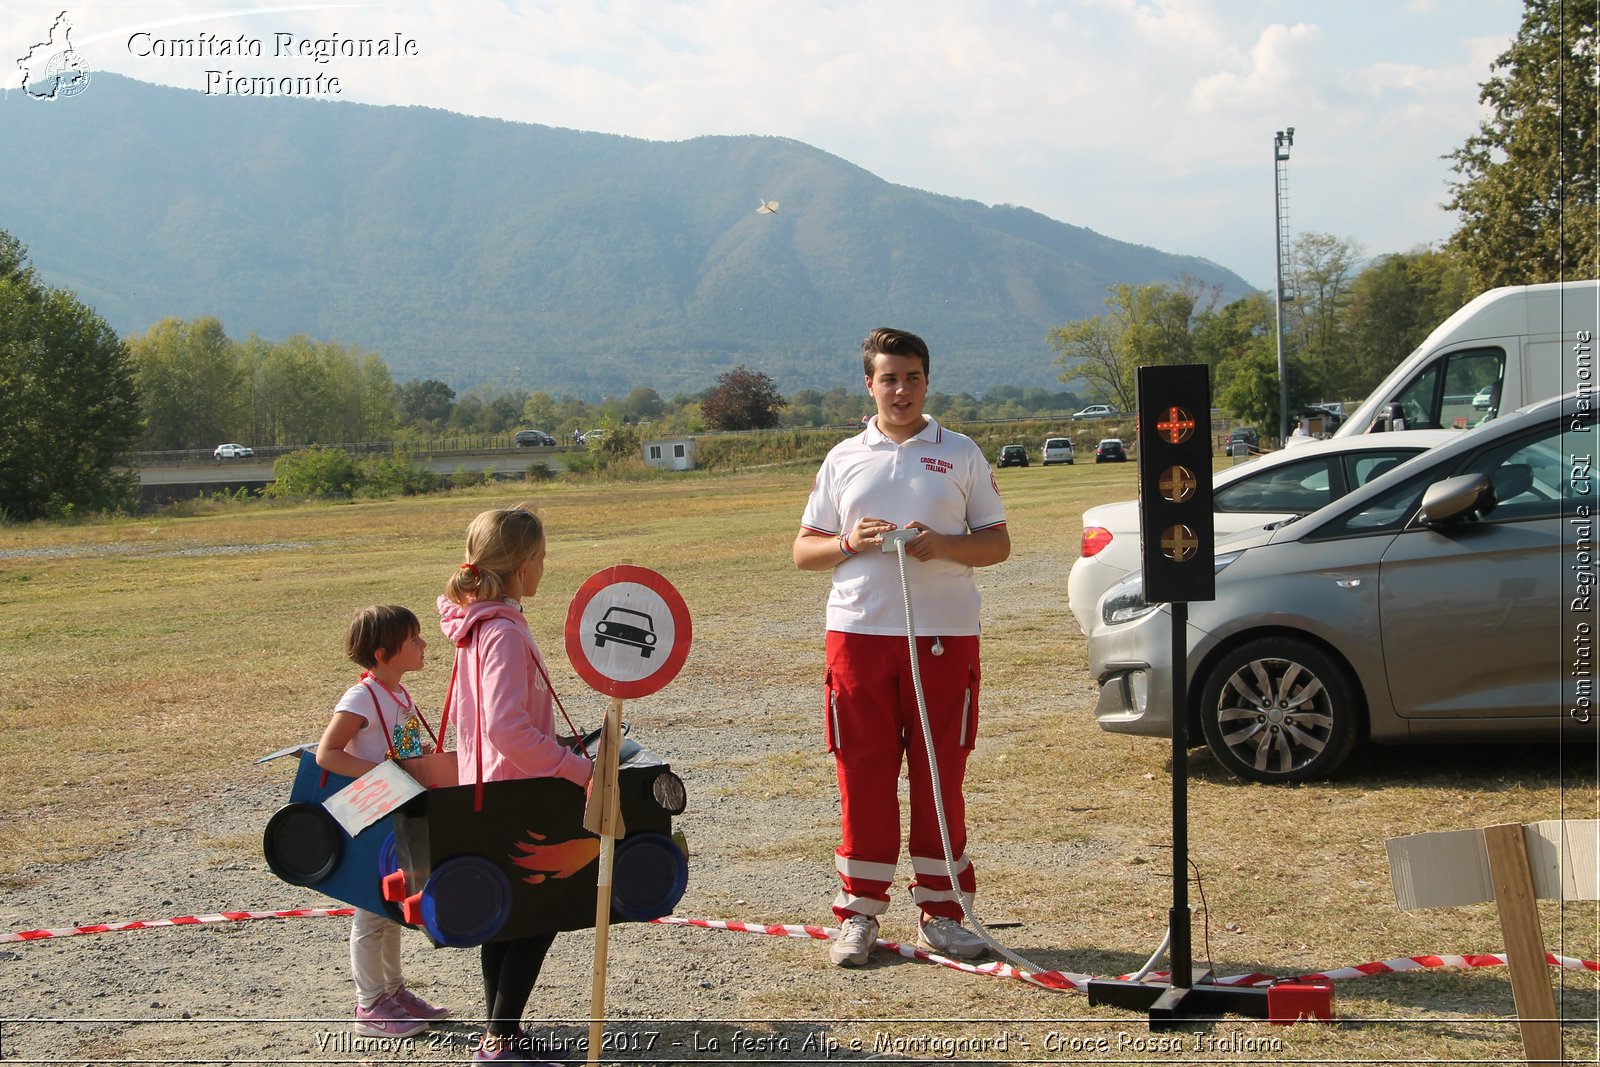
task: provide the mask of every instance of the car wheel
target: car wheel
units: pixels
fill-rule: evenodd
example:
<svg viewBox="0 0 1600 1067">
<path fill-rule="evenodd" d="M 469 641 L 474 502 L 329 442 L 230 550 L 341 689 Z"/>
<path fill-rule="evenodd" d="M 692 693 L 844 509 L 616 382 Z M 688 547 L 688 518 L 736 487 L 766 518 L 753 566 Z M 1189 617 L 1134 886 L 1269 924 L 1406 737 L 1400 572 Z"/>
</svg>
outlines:
<svg viewBox="0 0 1600 1067">
<path fill-rule="evenodd" d="M 1201 724 L 1208 747 L 1225 768 L 1239 777 L 1265 783 L 1286 783 L 1326 777 L 1348 756 L 1357 738 L 1364 713 L 1358 689 L 1346 668 L 1317 646 L 1296 638 L 1274 637 L 1251 641 L 1222 658 L 1208 676 L 1201 698 Z"/>
</svg>

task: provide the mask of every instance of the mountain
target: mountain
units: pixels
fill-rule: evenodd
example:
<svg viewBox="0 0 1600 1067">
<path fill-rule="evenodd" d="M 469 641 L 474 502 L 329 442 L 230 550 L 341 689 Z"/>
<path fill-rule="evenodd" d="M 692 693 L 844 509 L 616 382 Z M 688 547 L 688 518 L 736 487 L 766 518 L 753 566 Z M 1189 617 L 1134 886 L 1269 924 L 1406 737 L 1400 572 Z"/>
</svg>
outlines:
<svg viewBox="0 0 1600 1067">
<path fill-rule="evenodd" d="M 122 333 L 138 332 L 165 316 L 217 315 L 233 337 L 305 334 L 378 352 L 398 379 L 434 377 L 461 389 L 484 382 L 595 399 L 649 385 L 665 396 L 702 389 L 740 363 L 771 375 L 782 393 L 858 381 L 860 337 L 877 324 L 913 329 L 931 342 L 933 382 L 940 391 L 980 393 L 993 384 L 1061 388 L 1044 335 L 1054 325 L 1100 313 L 1111 283 L 1171 282 L 1190 273 L 1236 297 L 1250 290 L 1242 279 L 1212 262 L 1121 242 L 1016 206 L 988 206 L 889 183 L 848 162 L 792 139 L 723 135 L 664 142 L 467 116 L 423 107 L 385 107 L 307 98 L 218 97 L 97 72 L 85 92 L 49 102 L 0 93 L 0 227 L 20 238 L 48 283 L 73 289 Z"/>
</svg>

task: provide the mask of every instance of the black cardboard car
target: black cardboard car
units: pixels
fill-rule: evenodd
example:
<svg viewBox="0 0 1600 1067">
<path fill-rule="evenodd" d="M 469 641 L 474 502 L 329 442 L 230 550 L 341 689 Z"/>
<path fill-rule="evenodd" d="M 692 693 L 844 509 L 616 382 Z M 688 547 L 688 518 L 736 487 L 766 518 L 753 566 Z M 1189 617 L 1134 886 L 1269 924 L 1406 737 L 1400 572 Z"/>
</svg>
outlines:
<svg viewBox="0 0 1600 1067">
<path fill-rule="evenodd" d="M 268 866 L 280 879 L 423 930 L 437 946 L 465 947 L 548 932 L 592 928 L 595 920 L 600 838 L 583 827 L 585 789 L 562 778 L 526 778 L 457 785 L 430 788 L 351 837 L 322 804 L 353 781 L 317 767 L 314 743 L 283 750 L 256 762 L 295 755 L 299 765 L 287 804 L 271 816 L 263 834 L 263 848 Z M 616 840 L 611 873 L 611 917 L 614 922 L 648 921 L 670 913 L 684 892 L 688 878 L 687 847 L 674 832 L 672 821 L 687 805 L 683 783 L 665 761 L 629 737 L 619 745 L 619 808 L 625 830 Z M 579 743 L 593 757 L 598 743 L 592 734 Z"/>
<path fill-rule="evenodd" d="M 1019 444 L 1010 444 L 1002 447 L 996 462 L 998 468 L 1017 466 L 1025 467 L 1029 466 L 1029 460 L 1025 447 Z"/>
</svg>

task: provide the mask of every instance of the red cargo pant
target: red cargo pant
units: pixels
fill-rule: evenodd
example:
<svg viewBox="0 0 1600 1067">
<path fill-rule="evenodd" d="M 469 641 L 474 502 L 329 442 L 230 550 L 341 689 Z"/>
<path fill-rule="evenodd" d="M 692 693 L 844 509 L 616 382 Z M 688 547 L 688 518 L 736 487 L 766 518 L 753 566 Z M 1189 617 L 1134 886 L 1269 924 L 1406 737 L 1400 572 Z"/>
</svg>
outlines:
<svg viewBox="0 0 1600 1067">
<path fill-rule="evenodd" d="M 961 905 L 948 876 L 906 638 L 829 631 L 826 636 L 826 733 L 828 748 L 835 756 L 841 803 L 842 841 L 835 854 L 842 885 L 832 909 L 841 921 L 852 914 L 876 916 L 885 912 L 902 842 L 898 782 L 903 759 L 907 764 L 910 783 L 910 852 L 914 875 L 910 888 L 913 900 L 929 917 L 963 918 Z M 942 799 L 960 892 L 969 899 L 975 890 L 975 875 L 965 853 L 967 839 L 963 787 L 967 759 L 974 745 L 978 719 L 979 639 L 975 636 L 941 637 L 942 655 L 933 655 L 934 637 L 918 637 L 918 664 L 933 742 Z"/>
</svg>

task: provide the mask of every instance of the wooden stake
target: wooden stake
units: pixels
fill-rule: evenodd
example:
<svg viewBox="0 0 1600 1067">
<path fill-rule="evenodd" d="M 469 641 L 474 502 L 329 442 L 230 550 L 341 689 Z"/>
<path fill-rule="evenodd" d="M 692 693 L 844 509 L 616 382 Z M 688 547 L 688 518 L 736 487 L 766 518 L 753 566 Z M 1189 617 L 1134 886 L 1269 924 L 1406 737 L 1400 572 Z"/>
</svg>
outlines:
<svg viewBox="0 0 1600 1067">
<path fill-rule="evenodd" d="M 612 698 L 604 723 L 594 776 L 594 790 L 592 797 L 600 813 L 600 845 L 596 903 L 595 942 L 588 1047 L 588 1064 L 599 1064 L 604 1030 L 606 973 L 615 845 L 620 815 L 618 782 L 622 702 L 621 698 Z"/>
<path fill-rule="evenodd" d="M 1483 833 L 1503 936 L 1506 957 L 1527 1063 L 1562 1063 L 1563 1047 L 1537 909 L 1523 826 L 1519 824 L 1503 824 L 1484 828 Z"/>
</svg>

